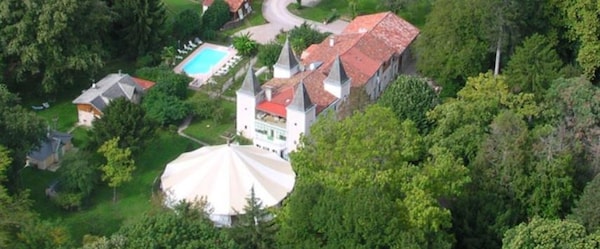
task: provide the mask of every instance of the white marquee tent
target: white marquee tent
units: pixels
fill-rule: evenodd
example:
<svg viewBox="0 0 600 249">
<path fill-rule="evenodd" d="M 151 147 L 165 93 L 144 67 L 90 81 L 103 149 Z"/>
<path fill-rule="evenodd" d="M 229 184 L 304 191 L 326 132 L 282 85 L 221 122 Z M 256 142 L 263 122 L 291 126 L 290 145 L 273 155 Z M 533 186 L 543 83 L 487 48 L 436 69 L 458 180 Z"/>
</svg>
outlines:
<svg viewBox="0 0 600 249">
<path fill-rule="evenodd" d="M 289 162 L 282 159 L 275 154 L 250 145 L 243 146 L 232 144 L 227 145 L 207 146 L 191 152 L 184 153 L 168 164 L 161 177 L 161 188 L 167 195 L 167 205 L 171 205 L 182 200 L 193 201 L 205 197 L 208 204 L 208 208 L 212 209 L 211 218 L 217 225 L 227 226 L 231 224 L 231 216 L 242 213 L 252 187 L 254 188 L 255 194 L 263 203 L 267 207 L 277 205 L 293 188 L 295 181 L 295 175 Z"/>
</svg>

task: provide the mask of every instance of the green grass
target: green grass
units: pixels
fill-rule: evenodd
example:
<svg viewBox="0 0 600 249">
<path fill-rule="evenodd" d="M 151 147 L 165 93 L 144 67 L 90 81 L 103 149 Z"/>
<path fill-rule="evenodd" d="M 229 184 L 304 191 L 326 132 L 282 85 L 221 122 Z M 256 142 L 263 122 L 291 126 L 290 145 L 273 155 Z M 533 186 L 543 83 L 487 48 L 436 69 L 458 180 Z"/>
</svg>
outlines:
<svg viewBox="0 0 600 249">
<path fill-rule="evenodd" d="M 49 200 L 45 197 L 44 190 L 57 177 L 56 173 L 29 168 L 24 169 L 20 174 L 22 185 L 31 190 L 31 196 L 34 202 L 33 208 L 45 219 L 57 220 L 58 223 L 67 227 L 73 239 L 80 243 L 84 234 L 103 235 L 109 235 L 117 231 L 122 224 L 136 220 L 144 213 L 157 206 L 153 201 L 152 194 L 153 183 L 160 175 L 166 164 L 184 152 L 198 148 L 198 144 L 172 133 L 160 132 L 145 150 L 135 158 L 137 168 L 134 172 L 133 180 L 117 189 L 118 199 L 116 203 L 112 203 L 112 189 L 101 183 L 95 189 L 83 210 L 75 212 L 67 212 L 58 208 Z"/>
<path fill-rule="evenodd" d="M 190 0 L 163 0 L 169 16 L 173 17 L 182 11 L 188 9 L 196 9 L 201 12 L 202 6 L 200 0 L 196 1 Z"/>
<path fill-rule="evenodd" d="M 42 110 L 36 111 L 38 115 L 44 118 L 51 126 L 60 131 L 67 131 L 71 128 L 76 124 L 78 119 L 77 114 L 77 110 L 76 106 L 69 101 L 58 102 L 50 103 L 50 108 Z"/>
<path fill-rule="evenodd" d="M 194 119 L 188 128 L 183 132 L 190 136 L 212 145 L 225 143 L 227 141 L 221 136 L 228 136 L 235 132 L 235 103 L 226 100 L 222 100 L 221 104 L 224 109 L 224 117 L 223 121 L 218 123 L 211 119 L 207 119 L 203 120 Z"/>
<path fill-rule="evenodd" d="M 352 14 L 348 4 L 347 0 L 330 0 L 326 1 L 320 1 L 316 6 L 312 7 L 303 7 L 299 9 L 297 8 L 297 4 L 293 3 L 287 6 L 287 8 L 290 12 L 303 18 L 319 22 L 323 22 L 325 20 L 331 15 L 332 11 L 336 11 L 340 14 L 342 19 L 348 20 L 352 20 Z M 357 15 L 361 15 L 374 13 L 380 11 L 379 6 L 379 1 L 375 0 L 358 0 L 357 7 Z"/>
</svg>

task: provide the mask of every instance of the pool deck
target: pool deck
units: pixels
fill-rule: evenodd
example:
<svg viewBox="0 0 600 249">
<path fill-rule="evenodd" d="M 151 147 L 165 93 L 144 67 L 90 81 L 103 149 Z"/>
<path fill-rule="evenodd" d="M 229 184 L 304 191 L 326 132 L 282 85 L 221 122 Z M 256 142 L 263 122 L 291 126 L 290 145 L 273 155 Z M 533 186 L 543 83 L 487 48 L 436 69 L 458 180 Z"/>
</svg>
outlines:
<svg viewBox="0 0 600 249">
<path fill-rule="evenodd" d="M 192 51 L 191 53 L 184 55 L 178 54 L 186 57 L 173 69 L 175 73 L 181 74 L 185 74 L 183 68 L 189 60 L 191 60 L 204 48 L 210 48 L 215 50 L 224 51 L 227 53 L 225 57 L 211 68 L 208 73 L 203 73 L 187 75 L 193 79 L 189 84 L 190 88 L 196 89 L 206 83 L 208 79 L 214 75 L 217 71 L 225 66 L 233 57 L 237 55 L 237 50 L 232 47 L 228 47 L 209 43 L 203 43 Z"/>
</svg>

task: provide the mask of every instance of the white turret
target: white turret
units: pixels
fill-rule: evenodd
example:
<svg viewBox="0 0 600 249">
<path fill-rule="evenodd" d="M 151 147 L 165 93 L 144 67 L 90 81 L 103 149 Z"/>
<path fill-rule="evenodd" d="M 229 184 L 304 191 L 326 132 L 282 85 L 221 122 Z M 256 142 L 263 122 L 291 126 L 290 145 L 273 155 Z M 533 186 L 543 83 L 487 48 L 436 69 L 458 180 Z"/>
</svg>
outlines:
<svg viewBox="0 0 600 249">
<path fill-rule="evenodd" d="M 310 126 L 316 118 L 316 105 L 313 104 L 310 98 L 303 82 L 300 82 L 296 87 L 292 102 L 286 107 L 287 117 L 286 125 L 287 133 L 286 146 L 288 152 L 294 151 L 300 142 L 300 134 L 308 135 Z"/>
<path fill-rule="evenodd" d="M 240 89 L 236 93 L 236 129 L 243 136 L 250 139 L 254 139 L 256 109 L 256 105 L 263 100 L 264 93 L 255 75 L 255 73 L 251 65 L 250 67 Z"/>
<path fill-rule="evenodd" d="M 340 99 L 344 100 L 349 96 L 350 92 L 351 81 L 349 77 L 348 77 L 342 64 L 339 55 L 338 55 L 332 65 L 328 75 L 324 82 L 324 89 L 331 93 L 333 95 Z"/>
<path fill-rule="evenodd" d="M 286 38 L 285 43 L 280 53 L 278 60 L 274 66 L 273 65 L 274 71 L 273 78 L 289 78 L 299 72 L 299 64 L 298 60 L 294 54 L 289 44 L 289 39 Z"/>
</svg>

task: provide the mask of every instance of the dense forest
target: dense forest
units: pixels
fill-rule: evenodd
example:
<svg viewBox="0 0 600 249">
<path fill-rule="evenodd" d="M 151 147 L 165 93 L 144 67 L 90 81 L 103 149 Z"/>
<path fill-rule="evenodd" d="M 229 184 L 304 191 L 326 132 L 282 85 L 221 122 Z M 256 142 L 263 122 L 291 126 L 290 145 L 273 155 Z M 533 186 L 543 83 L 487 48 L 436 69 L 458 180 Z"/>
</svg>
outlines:
<svg viewBox="0 0 600 249">
<path fill-rule="evenodd" d="M 18 188 L 15 179 L 27 152 L 45 136 L 47 123 L 22 105 L 18 94 L 58 94 L 80 81 L 95 77 L 106 63 L 125 57 L 141 68 L 165 61 L 165 45 L 200 34 L 204 37 L 215 37 L 219 26 L 210 7 L 204 15 L 184 13 L 169 19 L 160 0 L 73 0 L 33 1 L 4 0 L 0 4 L 0 71 L 0 135 L 0 247 L 17 248 L 94 248 L 473 248 L 600 248 L 600 89 L 600 1 L 589 0 L 383 0 L 380 9 L 403 13 L 405 9 L 418 8 L 428 11 L 421 33 L 411 51 L 415 56 L 419 76 L 399 76 L 376 103 L 342 120 L 333 115 L 326 115 L 318 120 L 291 159 L 297 178 L 294 190 L 279 209 L 262 210 L 260 201 L 249 195 L 247 211 L 233 228 L 215 228 L 194 203 L 181 203 L 175 211 L 157 209 L 122 227 L 115 233 L 71 238 L 62 227 L 42 218 L 32 210 L 28 193 Z M 122 140 L 112 140 L 111 124 L 128 121 L 118 115 L 128 110 L 147 129 L 170 122 L 168 118 L 150 121 L 144 118 L 144 109 L 119 102 L 112 110 L 115 121 L 103 118 L 99 127 L 105 131 L 93 138 L 93 149 L 86 158 L 106 156 L 102 169 L 111 166 L 111 155 L 127 157 L 138 152 L 150 132 L 142 129 L 119 135 Z M 271 46 L 270 53 L 277 55 L 277 43 L 258 47 L 258 57 Z M 199 24 L 188 30 L 185 20 L 196 20 Z M 85 169 L 87 159 L 71 159 Z M 432 82 L 442 87 L 437 93 L 428 85 Z M 200 113 L 206 104 L 193 102 Z M 88 193 L 76 182 L 72 189 Z"/>
</svg>

